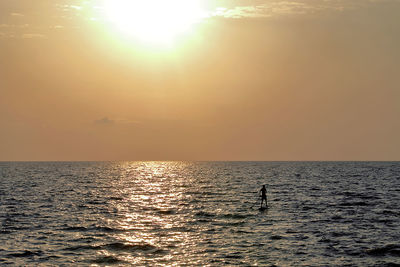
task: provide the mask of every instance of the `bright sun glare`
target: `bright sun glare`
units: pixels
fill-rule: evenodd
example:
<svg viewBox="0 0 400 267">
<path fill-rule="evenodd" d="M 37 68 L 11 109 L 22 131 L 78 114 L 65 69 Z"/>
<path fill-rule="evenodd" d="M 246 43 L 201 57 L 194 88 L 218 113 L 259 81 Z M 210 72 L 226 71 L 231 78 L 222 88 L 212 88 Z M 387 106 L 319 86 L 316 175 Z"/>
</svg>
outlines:
<svg viewBox="0 0 400 267">
<path fill-rule="evenodd" d="M 206 10 L 203 4 L 202 0 L 105 0 L 104 6 L 106 14 L 111 22 L 117 26 L 119 30 L 131 36 L 147 43 L 160 44 L 167 44 L 173 42 L 175 38 L 191 29 L 193 25 L 199 22 L 207 16 Z"/>
</svg>

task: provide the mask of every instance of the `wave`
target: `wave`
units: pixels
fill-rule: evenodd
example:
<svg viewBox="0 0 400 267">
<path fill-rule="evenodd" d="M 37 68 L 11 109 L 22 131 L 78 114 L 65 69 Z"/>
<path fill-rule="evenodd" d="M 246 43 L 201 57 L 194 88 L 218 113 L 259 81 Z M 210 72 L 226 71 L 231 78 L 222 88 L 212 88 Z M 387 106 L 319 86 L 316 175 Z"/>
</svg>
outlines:
<svg viewBox="0 0 400 267">
<path fill-rule="evenodd" d="M 73 231 L 80 232 L 96 231 L 107 232 L 123 232 L 127 231 L 125 229 L 113 228 L 105 226 L 99 226 L 93 225 L 88 227 L 80 226 L 71 226 L 65 225 L 64 228 L 59 229 L 62 231 L 68 231 L 75 232 Z"/>
<path fill-rule="evenodd" d="M 91 263 L 104 264 L 113 264 L 126 263 L 126 262 L 117 258 L 113 256 L 104 256 L 99 258 L 98 258 L 94 260 L 90 261 Z"/>
<path fill-rule="evenodd" d="M 324 237 L 323 237 L 317 242 L 326 243 L 330 243 L 333 241 L 331 239 Z"/>
<path fill-rule="evenodd" d="M 125 251 L 146 251 L 158 249 L 154 246 L 147 243 L 142 243 L 134 244 L 115 242 L 117 243 L 112 243 L 101 246 L 101 248 L 105 248 L 110 250 Z"/>
<path fill-rule="evenodd" d="M 198 212 L 194 215 L 201 217 L 214 217 L 217 215 L 201 211 L 199 212 Z"/>
<path fill-rule="evenodd" d="M 176 211 L 172 209 L 168 209 L 170 210 L 158 210 L 158 213 L 162 215 L 172 215 L 176 213 Z"/>
<path fill-rule="evenodd" d="M 338 215 L 333 215 L 335 216 L 331 217 L 331 220 L 335 220 L 334 221 L 338 220 L 342 220 L 344 218 L 342 216 Z"/>
<path fill-rule="evenodd" d="M 400 214 L 400 212 L 398 212 L 390 210 L 384 209 L 386 210 L 381 211 L 380 214 L 386 215 L 390 215 L 399 216 Z"/>
<path fill-rule="evenodd" d="M 371 256 L 383 256 L 388 255 L 400 257 L 400 245 L 394 244 L 390 244 L 385 246 L 371 249 L 367 250 L 366 253 Z"/>
<path fill-rule="evenodd" d="M 106 205 L 107 203 L 106 201 L 96 200 L 92 200 L 90 201 L 89 201 L 85 204 L 96 205 Z"/>
<path fill-rule="evenodd" d="M 102 248 L 99 246 L 84 245 L 80 245 L 78 246 L 69 247 L 62 250 L 69 251 L 75 251 L 92 250 L 98 250 Z"/>
<path fill-rule="evenodd" d="M 374 203 L 370 203 L 363 201 L 355 201 L 353 202 L 342 202 L 337 205 L 340 206 L 345 207 L 358 206 L 373 206 L 376 204 Z"/>
<path fill-rule="evenodd" d="M 106 232 L 123 232 L 126 230 L 121 229 L 108 227 L 104 226 L 94 226 L 89 229 L 99 231 Z"/>
<path fill-rule="evenodd" d="M 233 253 L 235 254 L 229 254 L 225 255 L 225 258 L 236 259 L 242 259 L 243 257 L 242 255 L 238 253 Z"/>
<path fill-rule="evenodd" d="M 395 263 L 390 262 L 386 263 L 383 265 L 381 266 L 388 267 L 400 267 L 400 264 L 396 263 Z"/>
<path fill-rule="evenodd" d="M 238 221 L 228 222 L 224 221 L 221 221 L 213 223 L 213 225 L 224 226 L 222 227 L 238 226 L 244 225 L 247 222 L 243 221 Z"/>
<path fill-rule="evenodd" d="M 339 237 L 350 236 L 354 233 L 349 232 L 345 232 L 333 231 L 335 232 L 332 232 L 329 234 L 333 237 Z"/>
<path fill-rule="evenodd" d="M 141 251 L 143 252 L 150 251 L 153 253 L 159 253 L 163 252 L 163 250 L 157 247 L 147 243 L 131 243 L 114 242 L 116 243 L 112 243 L 101 245 L 82 245 L 65 248 L 64 250 L 71 251 L 93 250 L 102 250 L 123 251 L 128 251 L 130 252 Z"/>
<path fill-rule="evenodd" d="M 223 218 L 239 219 L 244 219 L 248 217 L 248 215 L 234 214 L 222 214 L 224 215 L 219 215 Z"/>
<path fill-rule="evenodd" d="M 61 228 L 60 230 L 65 231 L 78 231 L 83 232 L 88 231 L 88 228 L 80 226 L 66 226 L 65 228 Z"/>
<path fill-rule="evenodd" d="M 274 235 L 269 238 L 272 240 L 279 240 L 283 239 L 283 237 L 279 235 Z"/>
<path fill-rule="evenodd" d="M 41 251 L 32 251 L 26 250 L 22 252 L 12 253 L 11 253 L 6 256 L 13 257 L 27 257 L 40 256 L 44 253 Z"/>
<path fill-rule="evenodd" d="M 343 195 L 347 197 L 355 198 L 366 199 L 379 199 L 381 198 L 373 194 L 368 194 L 356 192 L 349 191 L 345 191 L 340 194 Z"/>
<path fill-rule="evenodd" d="M 108 198 L 110 199 L 108 200 L 116 200 L 120 201 L 124 199 L 122 197 L 118 197 L 112 196 Z"/>
</svg>

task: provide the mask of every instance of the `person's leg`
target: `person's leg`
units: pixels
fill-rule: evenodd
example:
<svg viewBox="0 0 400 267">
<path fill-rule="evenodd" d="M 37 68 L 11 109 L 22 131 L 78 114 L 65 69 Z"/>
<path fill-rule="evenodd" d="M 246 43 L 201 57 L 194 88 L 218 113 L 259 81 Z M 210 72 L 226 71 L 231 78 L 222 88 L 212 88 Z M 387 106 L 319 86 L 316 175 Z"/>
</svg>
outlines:
<svg viewBox="0 0 400 267">
<path fill-rule="evenodd" d="M 265 197 L 262 198 L 262 203 L 264 200 L 266 204 L 265 204 L 267 207 L 267 201 Z"/>
</svg>

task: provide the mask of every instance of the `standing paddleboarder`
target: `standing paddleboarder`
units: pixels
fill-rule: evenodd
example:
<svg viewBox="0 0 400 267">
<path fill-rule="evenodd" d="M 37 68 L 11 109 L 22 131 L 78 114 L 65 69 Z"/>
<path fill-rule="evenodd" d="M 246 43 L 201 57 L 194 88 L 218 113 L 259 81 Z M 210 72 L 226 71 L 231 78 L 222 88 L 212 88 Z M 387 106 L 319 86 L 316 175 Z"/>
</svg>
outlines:
<svg viewBox="0 0 400 267">
<path fill-rule="evenodd" d="M 264 200 L 265 200 L 265 205 L 267 208 L 267 198 L 266 191 L 267 191 L 265 186 L 264 184 L 260 191 L 261 195 L 261 205 L 260 209 L 263 209 L 262 205 Z"/>
</svg>

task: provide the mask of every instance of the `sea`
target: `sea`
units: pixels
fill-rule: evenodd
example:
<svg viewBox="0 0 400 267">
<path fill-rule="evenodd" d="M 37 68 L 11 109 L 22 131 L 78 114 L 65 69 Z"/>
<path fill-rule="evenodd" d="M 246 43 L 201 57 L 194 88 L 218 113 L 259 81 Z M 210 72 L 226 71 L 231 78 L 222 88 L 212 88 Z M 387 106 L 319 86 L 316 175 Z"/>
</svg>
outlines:
<svg viewBox="0 0 400 267">
<path fill-rule="evenodd" d="M 137 162 L 0 162 L 0 265 L 21 266 L 254 266 L 400 266 L 400 162 Z M 260 211 L 259 190 L 266 184 L 268 208 Z"/>
</svg>

